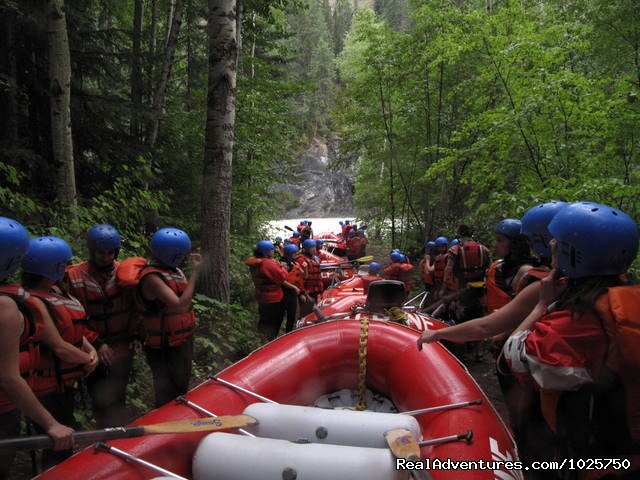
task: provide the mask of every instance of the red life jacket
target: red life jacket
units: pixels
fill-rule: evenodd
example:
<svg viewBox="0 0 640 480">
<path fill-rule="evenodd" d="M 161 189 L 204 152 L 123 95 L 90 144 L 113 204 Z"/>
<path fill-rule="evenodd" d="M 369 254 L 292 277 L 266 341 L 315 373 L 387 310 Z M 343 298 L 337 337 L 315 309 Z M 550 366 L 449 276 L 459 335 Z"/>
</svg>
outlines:
<svg viewBox="0 0 640 480">
<path fill-rule="evenodd" d="M 295 245 L 299 247 L 300 245 L 300 239 L 301 238 L 292 236 L 292 237 L 289 238 L 290 243 Z"/>
<path fill-rule="evenodd" d="M 67 283 L 69 290 L 83 305 L 87 313 L 89 325 L 99 334 L 100 338 L 110 343 L 120 340 L 129 340 L 129 333 L 132 313 L 133 301 L 132 290 L 120 288 L 116 281 L 116 272 L 120 263 L 114 261 L 114 268 L 111 275 L 103 285 L 91 275 L 89 261 L 67 267 Z"/>
<path fill-rule="evenodd" d="M 304 282 L 305 290 L 310 294 L 321 292 L 324 290 L 324 286 L 321 274 L 320 263 L 311 257 L 305 254 L 301 254 L 296 260 L 306 272 L 306 276 Z"/>
<path fill-rule="evenodd" d="M 40 354 L 39 341 L 42 329 L 44 325 L 44 320 L 39 309 L 30 295 L 21 286 L 15 285 L 0 285 L 0 294 L 12 298 L 16 303 L 23 317 L 23 327 L 19 345 L 19 364 L 20 374 L 32 388 L 35 383 L 34 378 L 35 372 L 40 361 Z M 16 407 L 0 389 L 0 413 L 4 413 L 12 410 Z M 55 381 L 52 386 L 55 388 Z"/>
<path fill-rule="evenodd" d="M 86 313 L 81 303 L 73 296 L 64 294 L 59 288 L 54 286 L 50 293 L 37 290 L 29 290 L 31 295 L 43 301 L 52 318 L 63 340 L 79 348 L 82 346 L 84 336 L 90 342 L 94 342 L 98 335 L 88 327 Z M 38 368 L 37 377 L 43 377 L 43 383 L 47 386 L 50 378 L 56 379 L 60 389 L 73 386 L 75 380 L 83 374 L 83 365 L 61 361 L 50 352 L 42 350 L 40 364 Z"/>
<path fill-rule="evenodd" d="M 496 278 L 496 272 L 503 261 L 499 260 L 494 262 L 489 266 L 485 282 L 486 292 L 485 304 L 487 312 L 491 313 L 507 304 L 511 301 L 512 296 L 498 285 Z"/>
<path fill-rule="evenodd" d="M 486 266 L 490 259 L 488 249 L 483 245 L 475 241 L 465 241 L 461 244 L 453 247 L 448 251 L 456 260 L 454 267 L 455 276 L 467 282 L 472 281 L 484 280 Z"/>
<path fill-rule="evenodd" d="M 394 262 L 385 269 L 383 273 L 386 278 L 390 280 L 396 280 L 404 282 L 406 292 L 410 292 L 412 288 L 412 277 L 413 265 L 406 263 Z"/>
<path fill-rule="evenodd" d="M 181 345 L 194 334 L 195 326 L 195 314 L 192 309 L 182 313 L 166 312 L 166 308 L 160 301 L 148 301 L 143 298 L 140 289 L 137 288 L 134 296 L 145 337 L 145 345 L 153 348 L 174 347 Z M 152 265 L 148 265 L 143 268 L 139 278 L 140 284 L 146 276 L 156 273 L 179 298 L 189 284 L 182 270 L 177 268 L 173 269 L 163 268 Z"/>
<path fill-rule="evenodd" d="M 347 241 L 347 248 L 346 250 L 347 256 L 353 256 L 357 257 L 361 255 L 363 244 L 363 238 L 356 236 L 350 236 Z"/>
<path fill-rule="evenodd" d="M 287 279 L 287 271 L 277 262 L 271 258 L 261 258 L 251 257 L 245 262 L 249 269 L 255 289 L 255 297 L 258 303 L 275 303 L 279 302 L 283 299 L 284 295 L 282 288 L 282 283 Z"/>
</svg>

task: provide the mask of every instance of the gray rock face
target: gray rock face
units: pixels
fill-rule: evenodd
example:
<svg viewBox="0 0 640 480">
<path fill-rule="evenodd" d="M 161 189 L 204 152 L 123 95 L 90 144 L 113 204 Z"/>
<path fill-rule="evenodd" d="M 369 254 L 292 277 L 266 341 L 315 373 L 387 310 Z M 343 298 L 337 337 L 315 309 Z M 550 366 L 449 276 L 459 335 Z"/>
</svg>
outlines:
<svg viewBox="0 0 640 480">
<path fill-rule="evenodd" d="M 328 140 L 320 138 L 315 138 L 303 156 L 299 159 L 300 165 L 298 174 L 291 183 L 279 185 L 278 189 L 298 199 L 299 203 L 297 207 L 288 209 L 283 213 L 287 218 L 306 217 L 352 216 L 353 206 L 354 171 L 351 165 L 346 166 L 337 164 L 339 140 L 336 136 Z"/>
</svg>

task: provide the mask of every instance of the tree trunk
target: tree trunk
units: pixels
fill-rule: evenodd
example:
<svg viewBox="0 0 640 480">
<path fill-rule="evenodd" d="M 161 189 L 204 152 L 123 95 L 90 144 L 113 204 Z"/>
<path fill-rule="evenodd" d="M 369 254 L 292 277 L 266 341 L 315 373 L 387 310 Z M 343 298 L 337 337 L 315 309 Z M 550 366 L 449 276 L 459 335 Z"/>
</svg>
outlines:
<svg viewBox="0 0 640 480">
<path fill-rule="evenodd" d="M 17 66 L 15 36 L 16 15 L 14 11 L 9 10 L 0 19 L 2 26 L 1 30 L 4 34 L 0 46 L 0 74 L 2 74 L 2 65 L 6 65 L 6 78 L 7 84 L 6 93 L 0 95 L 0 111 L 6 112 L 0 119 L 0 138 L 5 138 L 8 144 L 12 146 L 16 145 L 18 137 L 18 111 L 17 88 Z"/>
<path fill-rule="evenodd" d="M 157 0 L 150 0 L 150 8 L 151 12 L 149 38 L 147 76 L 147 80 L 148 84 L 147 87 L 149 102 L 151 105 L 153 96 L 154 73 L 157 39 Z"/>
<path fill-rule="evenodd" d="M 138 140 L 141 134 L 140 123 L 140 115 L 142 108 L 142 95 L 143 87 L 141 61 L 141 40 L 142 32 L 143 4 L 142 0 L 135 0 L 134 5 L 133 39 L 131 63 L 131 98 L 132 106 L 130 132 L 131 136 Z"/>
<path fill-rule="evenodd" d="M 65 13 L 64 0 L 47 0 L 47 20 L 49 61 L 51 128 L 53 158 L 56 168 L 56 195 L 61 204 L 68 207 L 76 205 L 76 192 L 70 110 L 70 81 L 71 73 L 69 48 Z"/>
<path fill-rule="evenodd" d="M 235 107 L 235 96 L 238 53 L 238 40 L 236 18 L 236 0 L 209 0 L 209 19 L 208 24 L 209 46 L 209 69 L 206 128 L 205 133 L 203 180 L 202 193 L 202 245 L 210 260 L 210 266 L 204 276 L 203 287 L 206 294 L 222 302 L 228 302 L 230 297 L 229 286 L 229 250 L 232 174 L 232 158 L 234 142 Z"/>
<path fill-rule="evenodd" d="M 172 15 L 172 20 L 170 30 L 168 33 L 166 47 L 164 54 L 159 80 L 153 96 L 152 113 L 152 118 L 149 127 L 147 138 L 147 143 L 150 149 L 154 148 L 157 138 L 160 118 L 162 114 L 164 107 L 172 63 L 173 63 L 182 18 L 183 4 L 183 0 L 176 0 Z"/>
</svg>

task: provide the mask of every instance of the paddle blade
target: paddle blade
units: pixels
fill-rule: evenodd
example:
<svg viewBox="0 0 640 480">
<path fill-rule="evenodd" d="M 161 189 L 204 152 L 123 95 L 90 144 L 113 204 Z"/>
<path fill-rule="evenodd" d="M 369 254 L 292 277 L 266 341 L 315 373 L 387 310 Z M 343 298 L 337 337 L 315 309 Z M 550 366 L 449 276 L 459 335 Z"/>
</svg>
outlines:
<svg viewBox="0 0 640 480">
<path fill-rule="evenodd" d="M 212 431 L 239 428 L 256 424 L 257 420 L 251 416 L 245 415 L 228 415 L 226 416 L 212 417 L 175 421 L 158 424 L 142 426 L 144 430 L 145 434 L 174 433 L 185 433 L 203 431 Z"/>
<path fill-rule="evenodd" d="M 415 462 L 420 460 L 420 448 L 415 437 L 412 432 L 406 429 L 395 429 L 385 433 L 385 438 L 390 449 L 396 458 L 404 459 Z M 411 471 L 413 477 L 418 480 L 432 480 L 431 475 L 423 470 L 415 469 Z"/>
<path fill-rule="evenodd" d="M 396 458 L 400 458 L 414 461 L 420 459 L 420 448 L 415 437 L 412 432 L 406 429 L 394 429 L 385 433 L 385 438 L 389 447 Z"/>
<path fill-rule="evenodd" d="M 364 256 L 356 259 L 352 261 L 362 263 L 371 261 L 375 258 L 371 255 L 367 255 L 369 256 Z"/>
</svg>

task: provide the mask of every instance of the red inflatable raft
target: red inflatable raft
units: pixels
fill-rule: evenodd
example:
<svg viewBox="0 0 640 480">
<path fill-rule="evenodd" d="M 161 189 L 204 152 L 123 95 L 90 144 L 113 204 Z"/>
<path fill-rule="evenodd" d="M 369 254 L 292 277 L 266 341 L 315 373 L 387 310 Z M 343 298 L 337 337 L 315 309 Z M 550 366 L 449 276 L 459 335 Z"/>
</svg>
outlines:
<svg viewBox="0 0 640 480">
<path fill-rule="evenodd" d="M 516 447 L 507 429 L 484 394 L 463 366 L 440 344 L 428 344 L 421 352 L 415 347 L 419 332 L 394 323 L 370 321 L 366 336 L 366 387 L 386 397 L 401 412 L 436 406 L 450 406 L 443 410 L 415 415 L 422 440 L 439 439 L 436 443 L 421 447 L 421 459 L 463 461 L 491 461 L 517 459 Z M 362 324 L 354 319 L 327 322 L 293 331 L 264 346 L 219 374 L 220 378 L 283 404 L 296 405 L 312 405 L 318 398 L 343 389 L 357 389 L 362 363 Z M 110 441 L 110 445 L 181 476 L 191 478 L 194 453 L 205 433 L 167 434 Z M 39 476 L 41 480 L 78 479 L 109 480 L 153 478 L 159 476 L 147 467 L 124 461 L 111 454 L 89 447 Z M 219 415 L 241 413 L 248 405 L 258 402 L 255 398 L 212 379 L 191 390 L 186 399 Z M 489 479 L 521 479 L 520 472 L 497 468 L 483 471 L 431 469 L 429 473 L 434 480 Z M 176 401 L 150 412 L 136 421 L 135 425 L 153 424 L 173 420 L 195 419 L 202 416 L 193 407 Z M 234 452 L 229 460 L 251 464 L 250 453 L 240 450 Z M 466 434 L 473 431 L 473 439 L 468 442 L 442 438 Z M 471 406 L 455 407 L 455 403 L 478 400 L 482 402 Z M 357 475 L 347 480 L 364 480 L 370 477 Z M 393 478 L 409 478 L 408 472 L 402 472 Z M 244 478 L 264 478 L 257 472 Z M 219 441 L 225 434 L 214 434 Z"/>
<path fill-rule="evenodd" d="M 329 251 L 322 247 L 318 252 L 321 262 L 321 276 L 325 289 L 335 281 L 339 281 L 351 278 L 355 272 L 353 265 L 347 259 Z"/>
</svg>

